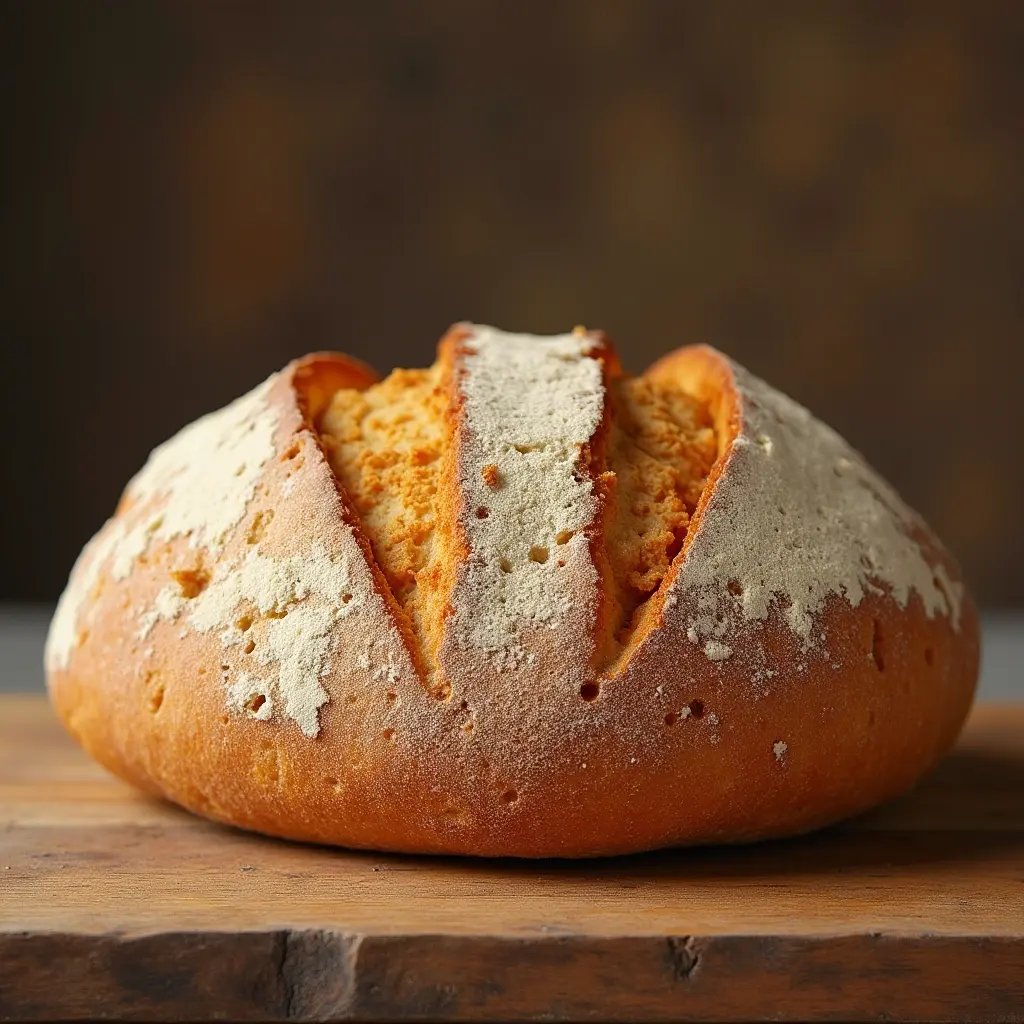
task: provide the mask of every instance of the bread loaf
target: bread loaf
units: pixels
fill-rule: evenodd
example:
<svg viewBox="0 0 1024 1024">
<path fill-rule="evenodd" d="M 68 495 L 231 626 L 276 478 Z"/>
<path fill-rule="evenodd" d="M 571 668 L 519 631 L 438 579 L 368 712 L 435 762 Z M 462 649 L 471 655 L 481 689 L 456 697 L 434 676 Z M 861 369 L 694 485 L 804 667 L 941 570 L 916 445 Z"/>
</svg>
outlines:
<svg viewBox="0 0 1024 1024">
<path fill-rule="evenodd" d="M 396 370 L 383 381 L 351 358 L 326 352 L 298 360 L 231 405 L 192 424 L 154 452 L 76 564 L 51 626 L 45 656 L 52 702 L 69 730 L 100 763 L 137 786 L 218 821 L 284 837 L 383 850 L 517 856 L 591 856 L 686 844 L 743 841 L 804 831 L 864 810 L 909 788 L 951 745 L 969 708 L 978 668 L 978 620 L 955 564 L 928 528 L 840 437 L 809 413 L 710 347 L 680 348 L 636 378 L 624 375 L 605 336 L 584 330 L 544 339 L 459 324 L 445 336 L 430 370 Z"/>
</svg>

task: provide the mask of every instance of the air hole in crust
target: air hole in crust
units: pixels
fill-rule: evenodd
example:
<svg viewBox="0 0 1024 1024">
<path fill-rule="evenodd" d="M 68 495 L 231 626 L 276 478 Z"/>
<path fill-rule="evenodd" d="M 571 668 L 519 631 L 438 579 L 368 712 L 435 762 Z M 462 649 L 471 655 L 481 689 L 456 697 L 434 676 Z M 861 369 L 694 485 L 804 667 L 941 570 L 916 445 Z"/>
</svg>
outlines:
<svg viewBox="0 0 1024 1024">
<path fill-rule="evenodd" d="M 243 650 L 245 654 L 250 654 L 254 651 L 256 646 L 254 641 L 250 639 L 244 646 Z"/>
<path fill-rule="evenodd" d="M 536 545 L 531 547 L 529 555 L 531 561 L 543 564 L 547 562 L 549 555 L 548 547 Z"/>
<path fill-rule="evenodd" d="M 341 598 L 343 604 L 347 604 L 353 599 L 353 595 L 350 593 L 344 593 Z"/>
<path fill-rule="evenodd" d="M 555 540 L 558 545 L 564 545 L 571 539 L 575 532 L 571 530 L 561 530 L 556 535 Z"/>
<path fill-rule="evenodd" d="M 664 717 L 664 724 L 669 727 L 674 726 L 678 720 L 678 715 L 674 712 L 668 712 Z"/>
<path fill-rule="evenodd" d="M 518 792 L 514 789 L 508 789 L 501 794 L 500 799 L 503 804 L 510 804 L 516 802 L 518 799 Z"/>
<path fill-rule="evenodd" d="M 885 662 L 883 650 L 883 638 L 880 621 L 875 619 L 873 624 L 871 656 L 877 668 L 881 673 L 885 668 Z"/>
<path fill-rule="evenodd" d="M 266 530 L 274 515 L 273 509 L 265 509 L 256 513 L 251 524 L 246 536 L 246 540 L 249 545 L 255 545 L 262 539 L 265 534 Z"/>
<path fill-rule="evenodd" d="M 739 581 L 733 580 L 728 583 L 728 590 L 730 594 L 737 597 L 742 596 L 743 592 L 743 588 Z"/>
<path fill-rule="evenodd" d="M 164 700 L 165 688 L 163 683 L 157 683 L 149 694 L 147 705 L 148 709 L 152 714 L 156 714 L 160 709 Z"/>
<path fill-rule="evenodd" d="M 699 700 L 693 700 L 688 705 L 691 715 L 695 718 L 699 718 L 703 716 L 705 709 L 703 702 Z"/>
<path fill-rule="evenodd" d="M 486 507 L 480 506 L 475 511 L 476 518 L 481 519 L 485 519 L 489 516 L 489 511 Z"/>
<path fill-rule="evenodd" d="M 395 735 L 395 730 L 389 727 L 384 729 L 382 734 L 385 740 L 389 742 L 393 742 Z"/>
<path fill-rule="evenodd" d="M 499 561 L 499 567 L 503 573 L 511 573 L 512 569 L 511 563 L 508 558 L 502 557 Z"/>
<path fill-rule="evenodd" d="M 244 615 L 237 619 L 234 626 L 241 632 L 245 632 L 250 629 L 253 623 L 252 617 L 248 615 Z"/>
<path fill-rule="evenodd" d="M 210 580 L 209 574 L 200 569 L 187 569 L 170 572 L 172 577 L 178 585 L 181 595 L 187 599 L 193 599 L 199 596 L 207 586 Z"/>
<path fill-rule="evenodd" d="M 583 700 L 589 702 L 596 700 L 600 692 L 600 684 L 596 682 L 592 681 L 581 684 L 580 691 L 580 695 Z"/>
<path fill-rule="evenodd" d="M 293 460 L 300 452 L 300 447 L 298 443 L 294 443 L 289 446 L 289 448 L 281 455 L 282 461 L 286 461 Z"/>
<path fill-rule="evenodd" d="M 244 703 L 244 707 L 249 713 L 253 714 L 257 713 L 266 701 L 265 695 L 258 693 L 249 696 Z"/>
</svg>

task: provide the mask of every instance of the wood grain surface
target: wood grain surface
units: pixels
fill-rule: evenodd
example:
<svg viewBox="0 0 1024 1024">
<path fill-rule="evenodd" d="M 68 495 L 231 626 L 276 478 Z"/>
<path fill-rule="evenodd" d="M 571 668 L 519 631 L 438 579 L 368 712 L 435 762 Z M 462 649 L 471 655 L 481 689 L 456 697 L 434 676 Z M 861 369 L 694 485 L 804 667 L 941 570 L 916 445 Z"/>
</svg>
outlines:
<svg viewBox="0 0 1024 1024">
<path fill-rule="evenodd" d="M 0 697 L 0 1020 L 58 1020 L 675 1021 L 1024 1020 L 1024 705 L 978 707 L 956 751 L 916 792 L 878 812 L 811 837 L 750 847 L 683 851 L 585 863 L 460 861 L 363 854 L 289 844 L 216 826 L 139 795 L 92 764 L 62 732 L 39 697 Z"/>
</svg>

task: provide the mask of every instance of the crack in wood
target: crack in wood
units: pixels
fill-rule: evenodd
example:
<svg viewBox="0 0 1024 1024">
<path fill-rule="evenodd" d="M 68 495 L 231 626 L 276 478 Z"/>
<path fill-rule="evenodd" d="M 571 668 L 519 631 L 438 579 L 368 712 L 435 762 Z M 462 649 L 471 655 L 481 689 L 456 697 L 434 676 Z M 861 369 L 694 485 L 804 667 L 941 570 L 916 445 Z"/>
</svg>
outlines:
<svg viewBox="0 0 1024 1024">
<path fill-rule="evenodd" d="M 674 979 L 683 982 L 690 981 L 701 960 L 701 955 L 696 936 L 684 936 L 682 937 L 668 937 L 666 941 L 669 962 Z"/>
<path fill-rule="evenodd" d="M 355 987 L 356 967 L 361 937 L 341 934 L 326 930 L 287 930 L 277 932 L 274 957 L 276 974 L 280 992 L 280 1015 L 283 1020 L 302 1020 L 346 1017 L 351 1009 Z"/>
</svg>

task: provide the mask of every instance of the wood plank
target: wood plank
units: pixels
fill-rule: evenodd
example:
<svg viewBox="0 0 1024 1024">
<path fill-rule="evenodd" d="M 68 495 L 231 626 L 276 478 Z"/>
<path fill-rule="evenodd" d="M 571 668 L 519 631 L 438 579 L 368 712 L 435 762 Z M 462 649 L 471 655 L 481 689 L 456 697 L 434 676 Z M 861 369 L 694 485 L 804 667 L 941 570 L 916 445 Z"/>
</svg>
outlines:
<svg viewBox="0 0 1024 1024">
<path fill-rule="evenodd" d="M 914 794 L 859 820 L 806 838 L 748 847 L 685 851 L 582 863 L 465 861 L 352 853 L 276 841 L 213 825 L 134 792 L 93 765 L 73 746 L 38 698 L 0 698 L 0 1020 L 450 1020 L 1024 1020 L 1024 706 L 978 707 L 957 750 Z"/>
</svg>

